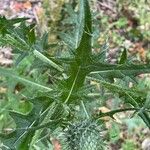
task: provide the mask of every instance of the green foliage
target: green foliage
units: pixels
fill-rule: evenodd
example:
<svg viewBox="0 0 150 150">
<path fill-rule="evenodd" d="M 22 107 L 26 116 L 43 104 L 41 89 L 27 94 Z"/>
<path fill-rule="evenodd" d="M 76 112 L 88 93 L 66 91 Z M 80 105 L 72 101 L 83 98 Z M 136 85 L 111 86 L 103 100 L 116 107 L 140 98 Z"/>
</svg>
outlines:
<svg viewBox="0 0 150 150">
<path fill-rule="evenodd" d="M 123 145 L 123 150 L 133 150 L 137 149 L 136 145 L 135 144 L 133 141 L 127 140 Z"/>
<path fill-rule="evenodd" d="M 0 17 L 0 25 L 1 27 L 0 32 L 3 36 L 7 33 L 9 33 L 9 31 L 7 30 L 14 29 L 15 28 L 15 24 L 20 23 L 22 21 L 27 20 L 27 18 L 20 18 L 8 20 L 3 16 L 4 17 Z"/>
<path fill-rule="evenodd" d="M 113 122 L 112 127 L 109 132 L 109 135 L 112 142 L 116 142 L 119 138 L 120 131 L 118 126 L 116 126 L 118 125 L 114 123 Z"/>
<path fill-rule="evenodd" d="M 79 149 L 87 149 L 97 150 L 102 149 L 102 145 L 103 141 L 99 133 L 104 129 L 97 122 L 102 118 L 100 117 L 108 116 L 112 117 L 116 113 L 124 111 L 132 111 L 140 116 L 150 129 L 150 121 L 148 107 L 145 107 L 147 103 L 147 92 L 139 90 L 136 85 L 136 77 L 137 75 L 150 72 L 150 64 L 134 64 L 129 61 L 128 62 L 126 49 L 124 50 L 118 64 L 110 64 L 104 59 L 106 55 L 105 49 L 95 54 L 92 49 L 92 40 L 93 36 L 92 27 L 92 22 L 89 4 L 87 0 L 80 0 L 79 14 L 74 12 L 77 20 L 75 23 L 75 29 L 72 34 L 64 33 L 62 37 L 65 43 L 68 47 L 59 54 L 59 52 L 52 55 L 48 54 L 48 51 L 51 46 L 48 42 L 46 34 L 41 37 L 36 36 L 34 29 L 34 25 L 26 25 L 23 19 L 19 20 L 20 24 L 14 27 L 6 25 L 12 20 L 6 20 L 5 18 L 6 29 L 1 32 L 0 41 L 0 46 L 11 46 L 14 52 L 18 57 L 16 61 L 17 67 L 14 66 L 10 69 L 0 67 L 0 75 L 4 77 L 8 87 L 9 92 L 8 97 L 16 95 L 12 94 L 17 90 L 17 96 L 21 99 L 25 100 L 32 105 L 32 110 L 28 110 L 28 113 L 24 114 L 20 111 L 15 111 L 12 106 L 8 106 L 10 116 L 17 126 L 9 133 L 1 133 L 0 136 L 3 144 L 2 148 L 7 149 L 25 150 L 32 149 L 36 146 L 38 141 L 39 141 L 46 145 L 46 141 L 49 141 L 49 136 L 54 134 L 57 129 L 60 129 L 58 136 L 67 129 L 68 129 L 65 135 L 67 139 L 66 144 L 70 150 L 73 147 Z M 117 96 L 126 104 L 127 108 L 114 110 L 107 113 L 99 113 L 95 115 L 90 105 L 97 102 L 102 103 L 101 93 L 97 89 L 97 87 L 90 84 L 92 80 L 104 88 L 108 92 Z M 23 67 L 20 62 L 30 58 L 30 67 L 27 69 L 28 64 Z M 134 82 L 132 89 L 128 85 L 124 85 L 124 82 Z M 100 130 L 96 130 L 99 125 Z M 15 88 L 19 85 L 20 89 Z M 16 20 L 13 24 L 18 23 Z M 43 141 L 40 139 L 45 137 Z M 69 48 L 68 52 L 65 51 Z"/>
</svg>

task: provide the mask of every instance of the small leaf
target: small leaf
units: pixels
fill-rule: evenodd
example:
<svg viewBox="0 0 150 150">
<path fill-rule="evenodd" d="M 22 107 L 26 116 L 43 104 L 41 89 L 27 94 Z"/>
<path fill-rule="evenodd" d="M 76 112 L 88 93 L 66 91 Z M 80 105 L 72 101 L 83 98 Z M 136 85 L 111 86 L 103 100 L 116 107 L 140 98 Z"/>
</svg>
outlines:
<svg viewBox="0 0 150 150">
<path fill-rule="evenodd" d="M 34 28 L 35 28 L 35 24 L 31 24 L 28 28 L 28 30 L 26 32 L 28 40 L 31 45 L 34 44 L 36 40 Z"/>
<path fill-rule="evenodd" d="M 127 52 L 125 48 L 124 49 L 121 55 L 120 59 L 119 64 L 124 64 L 127 60 Z"/>
</svg>

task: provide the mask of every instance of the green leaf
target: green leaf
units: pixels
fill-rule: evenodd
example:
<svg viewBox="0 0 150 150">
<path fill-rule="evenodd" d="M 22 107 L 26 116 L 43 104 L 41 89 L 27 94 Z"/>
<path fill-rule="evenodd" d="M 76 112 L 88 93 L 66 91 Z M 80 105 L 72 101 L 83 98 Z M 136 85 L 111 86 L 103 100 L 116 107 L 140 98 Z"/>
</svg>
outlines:
<svg viewBox="0 0 150 150">
<path fill-rule="evenodd" d="M 0 34 L 4 35 L 3 36 L 8 33 L 9 33 L 9 30 L 14 28 L 14 25 L 17 23 L 23 22 L 24 21 L 28 19 L 29 18 L 23 18 L 9 19 L 11 20 L 5 18 L 7 17 L 4 16 L 0 16 Z"/>
<path fill-rule="evenodd" d="M 121 55 L 120 59 L 119 64 L 124 64 L 127 60 L 127 52 L 125 48 L 124 49 Z"/>
<path fill-rule="evenodd" d="M 18 57 L 15 63 L 16 66 L 18 66 L 21 61 L 27 56 L 30 54 L 27 52 L 22 52 Z"/>
<path fill-rule="evenodd" d="M 52 104 L 53 100 L 50 99 L 45 97 L 39 97 L 41 98 L 36 98 L 33 100 L 30 101 L 34 103 L 34 105 L 33 109 L 28 115 L 24 115 L 17 112 L 11 111 L 9 113 L 10 115 L 14 120 L 16 124 L 16 128 L 12 133 L 8 134 L 0 134 L 0 140 L 2 141 L 3 145 L 9 149 L 16 150 L 26 150 L 30 149 L 30 144 L 35 133 L 36 128 L 43 120 L 48 112 L 48 107 Z"/>
<path fill-rule="evenodd" d="M 125 103 L 129 103 L 130 104 L 136 108 L 137 108 L 138 114 L 143 120 L 148 127 L 150 128 L 150 116 L 146 110 L 144 110 L 144 99 L 146 102 L 146 95 L 148 94 L 141 91 L 136 90 L 122 87 L 121 86 L 106 82 L 99 79 L 95 77 L 87 77 L 87 79 L 90 79 L 96 81 L 106 88 L 107 89 L 111 91 L 112 92 L 117 93 L 122 96 L 125 96 Z M 113 114 L 116 111 L 112 111 Z M 111 115 L 111 112 L 110 113 Z"/>
<path fill-rule="evenodd" d="M 29 25 L 26 31 L 27 38 L 30 45 L 34 44 L 36 40 L 34 28 L 35 28 L 35 24 L 31 24 L 30 27 Z"/>
<path fill-rule="evenodd" d="M 141 109 L 141 111 L 139 111 L 138 115 L 141 117 L 149 129 L 150 129 L 150 114 L 146 112 Z"/>
<path fill-rule="evenodd" d="M 82 36 L 80 42 L 79 40 L 79 45 L 76 50 L 76 56 L 75 54 L 76 60 L 80 65 L 82 64 L 87 65 L 89 62 L 92 50 L 91 52 L 91 46 L 92 30 L 92 24 L 90 8 L 87 0 L 81 0 L 80 3 L 80 13 L 79 17 L 80 21 L 79 24 L 80 28 L 78 29 L 82 31 Z"/>
<path fill-rule="evenodd" d="M 150 73 L 150 64 L 139 64 L 141 65 L 133 64 L 118 64 L 120 65 L 114 64 L 99 63 L 95 63 L 91 65 L 90 65 L 84 68 L 87 69 L 89 70 L 87 71 L 92 72 L 89 74 L 99 74 L 105 77 L 105 78 L 109 77 L 116 78 L 121 78 L 127 76 L 134 76 L 145 73 Z"/>
<path fill-rule="evenodd" d="M 56 63 L 49 59 L 40 52 L 36 50 L 33 51 L 33 52 L 36 57 L 37 57 L 42 61 L 49 64 L 50 65 L 56 69 L 61 72 L 63 72 L 63 69 L 58 65 Z"/>
<path fill-rule="evenodd" d="M 123 96 L 123 95 L 127 97 L 126 101 L 125 102 L 125 103 L 129 103 L 136 107 L 139 107 L 139 105 L 135 98 L 136 97 L 140 97 L 145 96 L 145 93 L 138 91 L 136 91 L 136 90 L 123 87 L 120 86 L 115 84 L 104 81 L 96 77 L 88 77 L 86 78 L 97 82 L 104 87 L 114 93 L 117 93 Z"/>
<path fill-rule="evenodd" d="M 66 81 L 64 85 L 67 90 L 62 93 L 62 98 L 65 103 L 66 103 L 72 99 L 72 101 L 73 101 L 72 97 L 73 93 L 78 91 L 81 86 L 82 88 L 87 72 L 83 69 L 81 69 L 81 66 L 85 66 L 89 64 L 90 62 L 91 48 L 91 38 L 92 30 L 91 23 L 92 25 L 91 17 L 90 8 L 87 0 L 81 0 L 80 3 L 80 10 L 79 14 L 80 26 L 77 33 L 82 33 L 81 40 L 78 34 L 77 38 L 78 37 L 79 44 L 76 50 L 75 51 L 75 61 L 72 62 L 70 66 L 70 76 Z"/>
<path fill-rule="evenodd" d="M 36 89 L 39 89 L 45 91 L 52 91 L 52 89 L 43 85 L 39 84 L 24 78 L 12 72 L 14 71 L 12 70 L 0 67 L 0 75 L 11 78 L 12 79 L 24 84 L 32 87 Z"/>
</svg>

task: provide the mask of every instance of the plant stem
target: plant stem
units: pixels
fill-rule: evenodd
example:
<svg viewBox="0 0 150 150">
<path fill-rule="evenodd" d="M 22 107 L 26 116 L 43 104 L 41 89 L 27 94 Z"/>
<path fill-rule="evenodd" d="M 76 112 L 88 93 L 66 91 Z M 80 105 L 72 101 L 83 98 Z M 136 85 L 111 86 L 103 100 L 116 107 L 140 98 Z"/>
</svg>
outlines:
<svg viewBox="0 0 150 150">
<path fill-rule="evenodd" d="M 85 106 L 83 101 L 81 101 L 81 104 L 86 115 L 87 119 L 89 119 L 90 118 Z"/>
<path fill-rule="evenodd" d="M 140 108 L 125 108 L 123 109 L 119 109 L 113 110 L 109 112 L 104 113 L 100 112 L 99 117 L 101 118 L 102 117 L 109 116 L 113 118 L 113 115 L 120 112 L 129 111 L 139 111 L 142 109 Z M 142 110 L 145 111 L 150 112 L 149 110 Z"/>
</svg>

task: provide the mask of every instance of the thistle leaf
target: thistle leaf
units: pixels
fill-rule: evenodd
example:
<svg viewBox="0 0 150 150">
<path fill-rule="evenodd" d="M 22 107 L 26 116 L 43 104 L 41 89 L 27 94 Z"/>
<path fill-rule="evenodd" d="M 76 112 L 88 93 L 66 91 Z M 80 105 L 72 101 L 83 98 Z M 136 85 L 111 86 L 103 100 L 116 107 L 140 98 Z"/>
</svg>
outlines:
<svg viewBox="0 0 150 150">
<path fill-rule="evenodd" d="M 63 69 L 58 65 L 51 60 L 49 59 L 40 52 L 36 50 L 33 51 L 33 52 L 36 57 L 37 57 L 42 61 L 49 64 L 50 65 L 56 69 L 61 72 L 63 72 Z"/>
<path fill-rule="evenodd" d="M 80 3 L 80 12 L 79 16 L 80 22 L 80 28 L 77 30 L 81 30 L 77 32 L 79 32 L 82 30 L 81 38 L 79 42 L 79 46 L 77 48 L 75 52 L 75 61 L 72 61 L 74 62 L 70 64 L 70 76 L 66 81 L 64 86 L 65 86 L 68 92 L 66 93 L 65 91 L 62 95 L 63 100 L 66 104 L 71 98 L 73 93 L 79 89 L 81 87 L 82 87 L 87 73 L 86 71 L 81 69 L 81 66 L 85 66 L 89 64 L 90 60 L 91 50 L 91 29 L 91 17 L 90 8 L 87 0 L 81 0 Z"/>
<path fill-rule="evenodd" d="M 12 70 L 0 67 L 0 75 L 2 75 L 11 79 L 16 80 L 16 81 L 24 84 L 25 85 L 30 86 L 36 89 L 39 89 L 45 91 L 52 91 L 52 89 L 43 85 L 36 83 L 20 76 L 12 72 L 14 71 L 11 69 Z"/>
<path fill-rule="evenodd" d="M 9 113 L 10 115 L 14 120 L 16 124 L 16 129 L 12 132 L 9 134 L 0 134 L 0 139 L 2 142 L 4 147 L 6 147 L 9 149 L 16 150 L 20 150 L 20 149 L 24 150 L 28 150 L 29 149 L 31 145 L 30 144 L 35 133 L 36 127 L 39 126 L 42 121 L 45 117 L 48 112 L 49 111 L 45 111 L 52 103 L 54 101 L 43 97 L 42 98 L 38 98 L 34 99 L 34 106 L 32 110 L 28 115 L 24 115 L 17 112 L 11 111 Z"/>
<path fill-rule="evenodd" d="M 99 74 L 105 77 L 105 78 L 109 77 L 116 78 L 121 78 L 125 76 L 134 76 L 145 73 L 149 73 L 150 71 L 150 64 L 138 64 L 140 65 L 134 64 L 116 64 L 112 65 L 114 64 L 98 63 L 97 63 L 90 65 L 87 69 L 89 70 L 90 74 Z"/>
<path fill-rule="evenodd" d="M 79 44 L 76 50 L 76 61 L 80 64 L 82 64 L 87 65 L 89 62 L 92 50 L 91 52 L 91 46 L 92 30 L 92 22 L 90 8 L 87 0 L 81 0 L 80 3 L 80 12 L 79 16 L 80 22 L 79 24 L 80 26 L 79 30 L 83 31 L 82 32 L 81 41 L 80 39 Z"/>
<path fill-rule="evenodd" d="M 127 51 L 128 50 L 124 49 L 121 55 L 120 59 L 119 64 L 124 64 L 127 60 Z"/>
<path fill-rule="evenodd" d="M 21 18 L 11 19 L 9 20 L 5 18 L 7 17 L 1 16 L 0 17 L 0 32 L 3 36 L 8 33 L 9 33 L 9 30 L 13 29 L 15 24 L 18 23 L 22 22 L 28 19 L 29 18 Z"/>
</svg>

